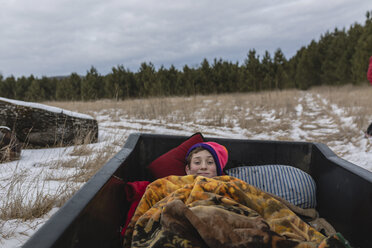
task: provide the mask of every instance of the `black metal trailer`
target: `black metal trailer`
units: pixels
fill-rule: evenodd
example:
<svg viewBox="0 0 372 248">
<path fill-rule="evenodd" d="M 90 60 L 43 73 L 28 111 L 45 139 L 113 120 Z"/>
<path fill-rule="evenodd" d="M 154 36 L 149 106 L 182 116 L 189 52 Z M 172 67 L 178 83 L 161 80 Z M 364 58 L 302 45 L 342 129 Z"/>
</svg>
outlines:
<svg viewBox="0 0 372 248">
<path fill-rule="evenodd" d="M 151 180 L 151 176 L 146 167 L 154 159 L 185 141 L 188 137 L 181 136 L 146 134 L 140 134 L 136 133 L 130 135 L 122 150 L 118 153 L 94 176 L 23 245 L 27 248 L 32 247 L 121 247 L 120 225 L 124 222 L 129 206 L 125 199 L 124 182 L 143 180 Z M 325 218 L 355 247 L 372 247 L 372 173 L 338 157 L 326 145 L 319 143 L 275 141 L 264 141 L 240 139 L 207 138 L 206 141 L 216 141 L 226 146 L 229 151 L 229 161 L 226 168 L 230 168 L 243 165 L 285 164 L 299 168 L 308 173 L 313 177 L 317 185 L 317 209 L 321 217 Z"/>
</svg>

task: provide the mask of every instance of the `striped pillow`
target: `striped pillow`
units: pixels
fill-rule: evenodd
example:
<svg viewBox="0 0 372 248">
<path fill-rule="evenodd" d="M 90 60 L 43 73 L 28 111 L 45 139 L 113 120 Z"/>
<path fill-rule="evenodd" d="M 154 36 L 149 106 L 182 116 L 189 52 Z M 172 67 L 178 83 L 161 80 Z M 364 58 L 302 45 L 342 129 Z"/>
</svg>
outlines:
<svg viewBox="0 0 372 248">
<path fill-rule="evenodd" d="M 309 174 L 297 168 L 284 165 L 262 165 L 260 166 L 248 166 L 238 167 L 226 170 L 227 174 L 242 180 L 264 191 L 274 194 L 301 208 L 316 208 L 316 187 L 315 182 Z"/>
</svg>

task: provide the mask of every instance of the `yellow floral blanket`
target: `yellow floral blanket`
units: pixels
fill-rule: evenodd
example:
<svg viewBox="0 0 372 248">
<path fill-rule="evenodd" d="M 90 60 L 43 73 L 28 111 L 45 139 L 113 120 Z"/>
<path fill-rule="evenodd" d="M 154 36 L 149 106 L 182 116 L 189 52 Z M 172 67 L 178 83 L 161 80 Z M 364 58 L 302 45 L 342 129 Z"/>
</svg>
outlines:
<svg viewBox="0 0 372 248">
<path fill-rule="evenodd" d="M 300 248 L 327 247 L 345 247 L 342 235 L 334 235 L 330 237 L 326 237 L 310 226 L 283 204 L 266 193 L 236 178 L 228 176 L 222 176 L 211 178 L 191 175 L 187 176 L 171 176 L 156 180 L 148 186 L 125 233 L 124 247 L 270 247 L 296 247 Z"/>
</svg>

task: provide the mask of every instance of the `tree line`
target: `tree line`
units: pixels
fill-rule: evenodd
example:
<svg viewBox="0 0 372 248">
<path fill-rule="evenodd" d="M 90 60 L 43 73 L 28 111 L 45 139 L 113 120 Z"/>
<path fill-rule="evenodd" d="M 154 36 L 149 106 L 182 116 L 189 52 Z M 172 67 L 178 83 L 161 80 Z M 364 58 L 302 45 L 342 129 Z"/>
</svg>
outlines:
<svg viewBox="0 0 372 248">
<path fill-rule="evenodd" d="M 65 77 L 47 77 L 37 78 L 33 76 L 16 78 L 12 76 L 5 78 L 0 74 L 0 96 L 8 98 L 30 101 L 59 100 L 95 100 L 104 98 L 115 99 L 121 99 L 156 96 L 186 96 L 198 94 L 207 94 L 260 91 L 265 90 L 277 90 L 295 88 L 305 90 L 313 86 L 325 85 L 361 84 L 366 82 L 366 73 L 370 56 L 372 56 L 372 11 L 367 11 L 365 24 L 354 23 L 347 31 L 344 27 L 341 31 L 336 28 L 321 35 L 318 41 L 313 40 L 306 46 L 301 47 L 292 58 L 286 59 L 281 49 L 277 49 L 273 56 L 267 51 L 260 57 L 254 48 L 250 50 L 242 64 L 221 59 L 215 59 L 211 62 L 205 59 L 197 67 L 190 67 L 186 65 L 180 70 L 171 65 L 168 69 L 162 66 L 157 70 L 151 62 L 143 62 L 137 72 L 133 72 L 121 65 L 112 68 L 111 72 L 106 75 L 101 75 L 93 65 L 84 77 L 75 73 Z"/>
</svg>

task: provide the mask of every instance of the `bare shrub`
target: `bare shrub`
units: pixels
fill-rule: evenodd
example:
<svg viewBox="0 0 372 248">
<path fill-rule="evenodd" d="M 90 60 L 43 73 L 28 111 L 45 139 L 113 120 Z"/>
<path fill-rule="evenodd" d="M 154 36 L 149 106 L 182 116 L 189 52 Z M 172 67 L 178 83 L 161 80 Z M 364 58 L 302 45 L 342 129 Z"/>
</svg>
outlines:
<svg viewBox="0 0 372 248">
<path fill-rule="evenodd" d="M 113 146 L 110 146 L 103 148 L 100 150 L 95 152 L 96 156 L 89 157 L 85 157 L 85 158 L 80 164 L 80 165 L 71 178 L 68 179 L 72 181 L 73 182 L 77 182 L 84 183 L 88 181 L 93 175 L 97 173 L 99 169 L 101 169 L 104 164 L 115 154 Z"/>
<path fill-rule="evenodd" d="M 84 144 L 82 145 L 75 145 L 72 152 L 69 154 L 72 156 L 86 156 L 91 154 L 92 152 L 92 150 L 88 145 Z"/>
<path fill-rule="evenodd" d="M 60 198 L 70 197 L 70 194 L 66 195 L 68 184 L 66 184 L 58 189 L 56 193 L 48 193 L 48 189 L 45 185 L 45 182 L 41 182 L 42 187 L 40 187 L 40 182 L 41 178 L 34 178 L 31 182 L 25 179 L 25 174 L 16 174 L 12 177 L 6 198 L 4 198 L 0 207 L 0 219 L 4 220 L 15 219 L 27 220 L 31 219 L 38 218 L 49 212 L 56 204 Z"/>
</svg>

